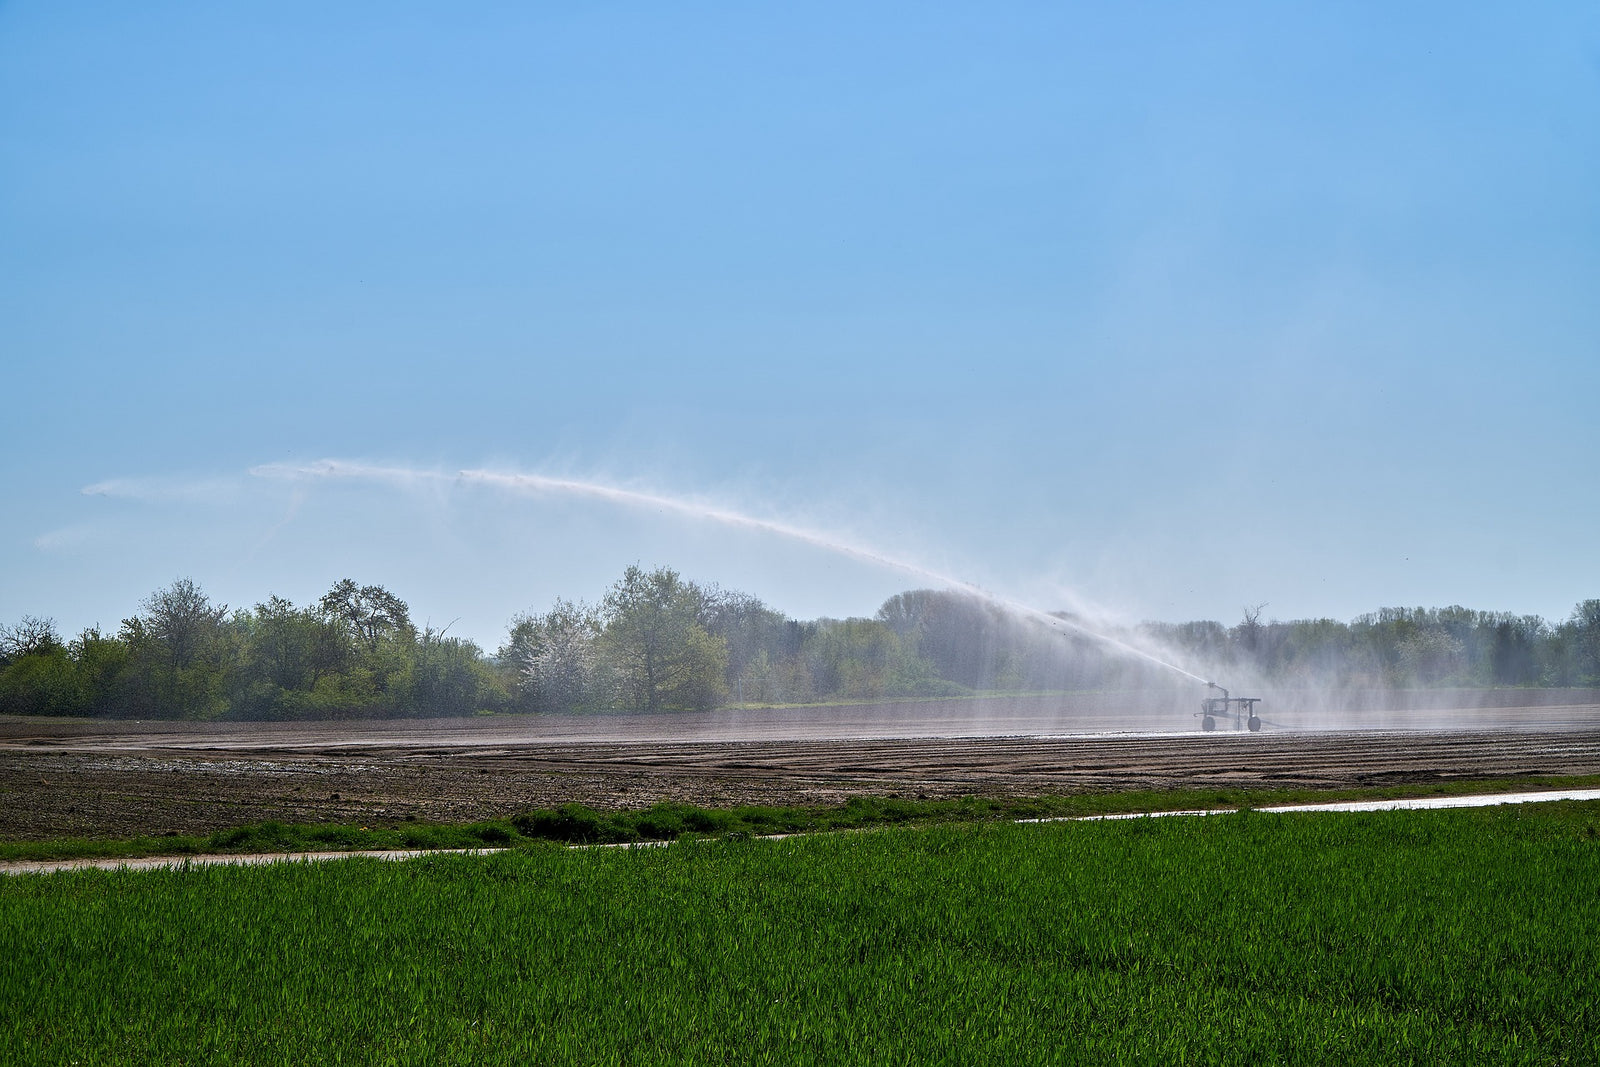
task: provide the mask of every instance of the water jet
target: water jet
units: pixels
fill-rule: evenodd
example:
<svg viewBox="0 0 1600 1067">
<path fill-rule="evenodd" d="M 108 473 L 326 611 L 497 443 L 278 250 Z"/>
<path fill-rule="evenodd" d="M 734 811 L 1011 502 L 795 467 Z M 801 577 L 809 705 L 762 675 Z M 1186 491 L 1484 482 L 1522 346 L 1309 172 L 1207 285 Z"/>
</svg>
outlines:
<svg viewBox="0 0 1600 1067">
<path fill-rule="evenodd" d="M 590 480 L 472 468 L 449 473 L 338 460 L 325 460 L 307 464 L 268 464 L 250 468 L 253 476 L 294 480 L 331 479 L 376 481 L 407 487 L 428 484 L 478 485 L 525 495 L 556 494 L 589 498 L 625 507 L 677 514 L 730 527 L 772 534 L 848 558 L 919 578 L 967 595 L 1062 634 L 1083 637 L 1120 654 L 1169 671 L 1195 682 L 1206 682 L 1204 678 L 1145 649 L 1090 626 L 992 592 L 976 584 L 826 532 L 778 520 L 758 517 L 727 507 L 663 493 L 623 487 Z"/>
</svg>

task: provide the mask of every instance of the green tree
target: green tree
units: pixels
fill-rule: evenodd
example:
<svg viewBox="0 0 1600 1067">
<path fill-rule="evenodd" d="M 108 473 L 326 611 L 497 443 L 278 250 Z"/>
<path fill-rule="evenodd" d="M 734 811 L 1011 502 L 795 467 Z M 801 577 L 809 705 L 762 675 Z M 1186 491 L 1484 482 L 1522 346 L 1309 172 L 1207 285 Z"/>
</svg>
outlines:
<svg viewBox="0 0 1600 1067">
<path fill-rule="evenodd" d="M 410 660 L 396 687 L 400 710 L 423 716 L 468 716 L 482 710 L 490 710 L 501 701 L 496 678 L 477 645 L 469 640 L 447 637 L 444 632 L 425 627 L 417 636 Z"/>
<path fill-rule="evenodd" d="M 1518 616 L 1505 615 L 1492 620 L 1492 640 L 1489 655 L 1489 674 L 1496 685 L 1537 685 L 1540 678 L 1539 648 L 1546 636 L 1546 625 L 1543 619 L 1536 616 Z"/>
<path fill-rule="evenodd" d="M 1066 627 L 1057 627 L 961 591 L 921 589 L 891 596 L 880 608 L 875 618 L 895 632 L 906 652 L 927 661 L 938 678 L 972 689 L 1036 689 L 1073 688 L 1099 682 L 1104 655 L 1099 647 Z"/>
<path fill-rule="evenodd" d="M 80 701 L 73 662 L 51 619 L 25 615 L 16 626 L 0 626 L 0 711 L 12 714 L 37 715 L 68 715 L 78 713 Z"/>
<path fill-rule="evenodd" d="M 617 698 L 623 706 L 645 711 L 709 709 L 722 701 L 728 649 L 724 640 L 708 632 L 701 620 L 707 604 L 703 591 L 668 567 L 646 572 L 635 564 L 612 586 L 602 605 L 603 630 L 599 644 L 600 658 L 617 685 Z"/>
<path fill-rule="evenodd" d="M 250 611 L 236 613 L 229 623 L 237 638 L 238 653 L 231 665 L 230 712 L 242 717 L 297 718 L 318 717 L 347 702 L 338 699 L 338 685 L 322 687 L 323 680 L 333 678 L 351 659 L 351 639 L 342 622 L 315 608 L 297 608 L 283 597 L 273 596 Z"/>
<path fill-rule="evenodd" d="M 124 621 L 121 636 L 129 647 L 130 661 L 122 685 L 128 711 L 153 717 L 216 718 L 227 711 L 224 666 L 228 653 L 223 623 L 227 615 L 226 605 L 215 605 L 192 579 L 181 578 L 141 601 L 142 614 Z"/>
<path fill-rule="evenodd" d="M 889 625 L 876 619 L 851 618 L 842 620 L 820 618 L 808 635 L 803 655 L 819 696 L 841 696 L 854 699 L 875 699 L 884 697 L 957 695 L 963 691 L 959 684 L 938 678 L 930 661 L 918 655 L 910 643 L 901 639 Z"/>
<path fill-rule="evenodd" d="M 339 624 L 322 613 L 310 608 L 297 608 L 283 597 L 273 596 L 257 606 L 247 618 L 249 640 L 245 651 L 256 674 L 282 689 L 313 689 L 323 675 L 335 670 L 348 658 L 348 649 Z"/>
<path fill-rule="evenodd" d="M 712 588 L 705 593 L 702 621 L 707 630 L 724 641 L 728 651 L 727 684 L 736 701 L 764 702 L 792 697 L 797 690 L 795 672 L 803 639 L 803 627 L 749 594 Z"/>
<path fill-rule="evenodd" d="M 67 648 L 74 663 L 80 699 L 80 714 L 105 715 L 114 713 L 130 655 L 128 644 L 116 636 L 105 636 L 96 626 L 84 630 Z"/>
<path fill-rule="evenodd" d="M 319 600 L 323 611 L 347 627 L 351 635 L 371 652 L 376 652 L 384 638 L 404 636 L 414 633 L 407 604 L 380 585 L 357 586 L 353 580 L 346 578 L 337 583 Z"/>
<path fill-rule="evenodd" d="M 343 706 L 364 708 L 374 713 L 398 713 L 407 698 L 400 690 L 410 685 L 409 677 L 417 654 L 417 634 L 405 602 L 380 585 L 357 586 L 353 580 L 343 579 L 318 601 L 324 614 L 342 628 L 353 645 L 353 658 L 337 676 L 334 696 Z"/>
<path fill-rule="evenodd" d="M 1564 627 L 1570 634 L 1570 649 L 1575 675 L 1583 684 L 1600 684 L 1600 599 L 1587 599 L 1576 605 L 1570 618 Z"/>
<path fill-rule="evenodd" d="M 876 620 L 890 629 L 899 640 L 900 650 L 926 658 L 938 676 L 972 688 L 994 688 L 1007 641 L 1000 609 L 969 595 L 949 591 L 921 589 L 891 596 L 878 610 Z M 861 652 L 872 656 L 882 643 L 871 639 L 870 631 L 858 628 L 852 636 L 866 640 Z"/>
</svg>

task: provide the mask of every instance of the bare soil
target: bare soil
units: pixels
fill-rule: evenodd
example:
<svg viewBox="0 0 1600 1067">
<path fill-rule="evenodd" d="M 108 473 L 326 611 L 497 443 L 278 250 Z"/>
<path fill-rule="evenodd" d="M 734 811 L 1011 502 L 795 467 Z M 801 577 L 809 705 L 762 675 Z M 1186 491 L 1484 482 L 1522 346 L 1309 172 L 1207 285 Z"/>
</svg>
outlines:
<svg viewBox="0 0 1600 1067">
<path fill-rule="evenodd" d="M 1338 702 L 1280 693 L 1265 706 L 1266 730 L 1199 732 L 1190 700 L 1167 694 L 1101 694 L 716 712 L 704 715 L 502 716 L 455 720 L 203 724 L 0 717 L 0 839 L 203 833 L 252 821 L 323 822 L 469 821 L 574 801 L 600 808 L 633 808 L 668 799 L 701 805 L 826 803 L 862 794 L 933 798 L 968 795 L 1015 796 L 1142 788 L 1215 787 L 1334 787 L 1600 773 L 1600 692 L 1509 690 L 1344 695 Z"/>
</svg>

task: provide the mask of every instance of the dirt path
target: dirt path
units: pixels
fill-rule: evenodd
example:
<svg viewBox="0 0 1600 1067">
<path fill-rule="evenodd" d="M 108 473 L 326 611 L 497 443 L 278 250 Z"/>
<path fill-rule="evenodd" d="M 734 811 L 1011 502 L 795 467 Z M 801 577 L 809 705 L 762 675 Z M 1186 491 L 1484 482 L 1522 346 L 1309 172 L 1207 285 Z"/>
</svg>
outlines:
<svg viewBox="0 0 1600 1067">
<path fill-rule="evenodd" d="M 206 724 L 0 719 L 0 837 L 12 839 L 205 832 L 253 821 L 392 823 L 410 819 L 466 821 L 576 800 L 599 808 L 640 807 L 665 799 L 708 805 L 824 803 L 866 793 L 926 798 L 1194 786 L 1342 786 L 1600 773 L 1600 703 L 1566 703 L 1532 690 L 1522 705 L 1348 710 L 1383 726 L 1341 731 L 1192 732 L 1171 733 L 1172 711 L 1122 707 L 1069 717 L 1087 732 L 1069 733 L 1059 697 L 997 702 L 979 719 L 961 702 L 654 718 L 618 716 L 559 719 L 497 718 L 389 723 Z M 1145 727 L 1146 732 L 1104 733 L 1108 723 Z"/>
</svg>

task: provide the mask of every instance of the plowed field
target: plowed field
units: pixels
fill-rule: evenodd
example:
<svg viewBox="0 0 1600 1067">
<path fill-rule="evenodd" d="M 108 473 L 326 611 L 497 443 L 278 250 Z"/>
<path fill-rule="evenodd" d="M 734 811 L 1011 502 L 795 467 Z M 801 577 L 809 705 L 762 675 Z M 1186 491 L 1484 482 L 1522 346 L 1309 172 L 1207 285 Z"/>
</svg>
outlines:
<svg viewBox="0 0 1600 1067">
<path fill-rule="evenodd" d="M 861 793 L 925 798 L 1196 786 L 1340 786 L 1600 773 L 1600 693 L 1593 691 L 1454 691 L 1343 695 L 1338 701 L 1309 699 L 1305 694 L 1268 694 L 1260 734 L 1223 728 L 1203 735 L 1184 694 L 1080 694 L 979 701 L 937 701 L 657 716 L 483 717 L 477 719 L 227 724 L 0 718 L 0 837 L 198 833 L 258 820 L 319 821 L 473 820 L 576 800 L 600 808 L 644 806 L 665 799 L 697 804 L 834 802 Z"/>
</svg>

